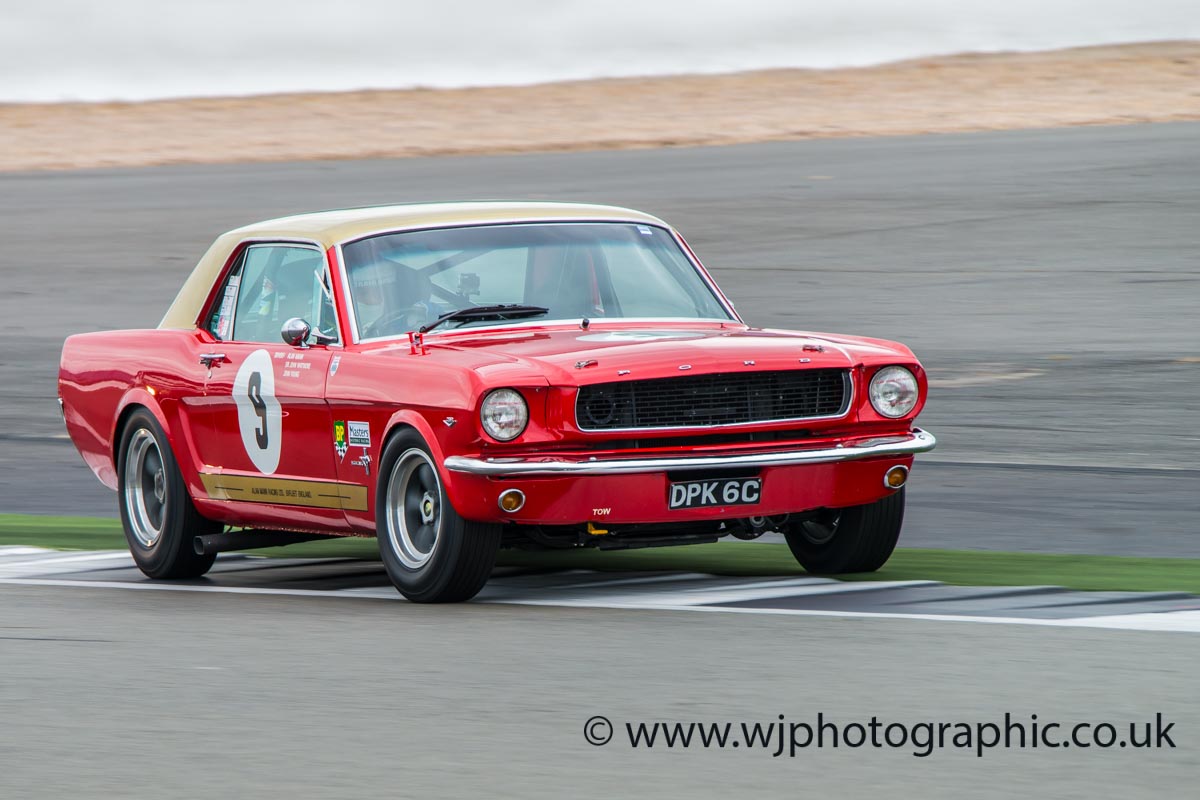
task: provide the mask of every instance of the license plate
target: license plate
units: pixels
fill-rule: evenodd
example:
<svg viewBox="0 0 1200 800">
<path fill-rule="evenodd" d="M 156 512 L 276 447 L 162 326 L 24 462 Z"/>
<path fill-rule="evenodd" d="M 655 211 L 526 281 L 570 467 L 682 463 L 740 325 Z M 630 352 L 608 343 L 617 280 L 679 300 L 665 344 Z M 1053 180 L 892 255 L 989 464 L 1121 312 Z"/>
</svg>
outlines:
<svg viewBox="0 0 1200 800">
<path fill-rule="evenodd" d="M 690 508 L 718 506 L 748 505 L 759 503 L 762 485 L 762 478 L 748 478 L 746 479 L 727 479 L 678 482 L 670 483 L 668 508 L 672 510 Z"/>
</svg>

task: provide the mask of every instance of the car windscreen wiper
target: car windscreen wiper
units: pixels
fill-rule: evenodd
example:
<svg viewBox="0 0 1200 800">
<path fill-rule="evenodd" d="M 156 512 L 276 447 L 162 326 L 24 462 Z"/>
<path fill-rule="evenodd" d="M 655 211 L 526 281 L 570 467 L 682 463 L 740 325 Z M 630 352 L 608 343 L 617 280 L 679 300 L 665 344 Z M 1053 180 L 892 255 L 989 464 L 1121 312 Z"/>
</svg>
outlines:
<svg viewBox="0 0 1200 800">
<path fill-rule="evenodd" d="M 538 316 L 549 312 L 549 308 L 537 306 L 520 304 L 496 304 L 494 305 L 472 306 L 455 310 L 439 316 L 435 321 L 419 328 L 419 332 L 423 334 L 429 332 L 443 323 L 456 320 L 464 322 L 489 319 L 504 320 Z"/>
</svg>

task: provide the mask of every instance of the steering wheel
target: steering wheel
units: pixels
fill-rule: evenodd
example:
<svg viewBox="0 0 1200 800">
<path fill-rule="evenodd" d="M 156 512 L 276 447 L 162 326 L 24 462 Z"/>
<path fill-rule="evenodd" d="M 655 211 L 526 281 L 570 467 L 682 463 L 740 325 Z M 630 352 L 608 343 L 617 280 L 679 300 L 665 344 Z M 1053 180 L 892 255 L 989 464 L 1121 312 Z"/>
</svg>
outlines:
<svg viewBox="0 0 1200 800">
<path fill-rule="evenodd" d="M 426 323 L 427 315 L 426 309 L 421 304 L 415 304 L 407 308 L 393 310 L 385 313 L 364 328 L 365 339 L 392 335 L 414 329 Z"/>
</svg>

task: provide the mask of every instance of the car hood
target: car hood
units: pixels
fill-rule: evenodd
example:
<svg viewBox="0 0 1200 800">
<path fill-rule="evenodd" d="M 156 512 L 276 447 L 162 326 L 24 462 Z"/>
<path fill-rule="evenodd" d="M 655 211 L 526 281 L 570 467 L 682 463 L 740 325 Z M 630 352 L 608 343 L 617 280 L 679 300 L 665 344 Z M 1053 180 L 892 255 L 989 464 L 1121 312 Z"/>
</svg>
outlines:
<svg viewBox="0 0 1200 800">
<path fill-rule="evenodd" d="M 783 370 L 803 368 L 847 368 L 866 363 L 915 361 L 910 351 L 896 342 L 819 333 L 760 329 L 727 325 L 703 327 L 678 326 L 613 327 L 594 325 L 585 330 L 578 327 L 469 332 L 427 337 L 425 349 L 429 357 L 459 361 L 482 374 L 510 382 L 519 374 L 528 372 L 555 386 L 581 386 L 624 378 L 631 379 L 754 370 Z"/>
</svg>

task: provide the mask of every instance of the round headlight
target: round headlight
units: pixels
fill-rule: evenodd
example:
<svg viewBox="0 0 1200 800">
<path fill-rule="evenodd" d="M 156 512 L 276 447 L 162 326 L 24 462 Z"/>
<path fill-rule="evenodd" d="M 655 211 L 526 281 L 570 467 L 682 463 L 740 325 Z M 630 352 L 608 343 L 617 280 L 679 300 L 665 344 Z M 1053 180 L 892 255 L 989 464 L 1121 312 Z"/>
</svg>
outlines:
<svg viewBox="0 0 1200 800">
<path fill-rule="evenodd" d="M 879 370 L 870 381 L 869 396 L 871 404 L 878 413 L 888 418 L 900 418 L 911 412 L 918 400 L 918 385 L 915 376 L 907 369 L 895 365 Z"/>
<path fill-rule="evenodd" d="M 484 399 L 481 410 L 481 421 L 486 432 L 493 438 L 500 441 L 509 441 L 522 433 L 528 422 L 528 407 L 521 394 L 514 390 L 505 388 L 492 391 Z"/>
</svg>

